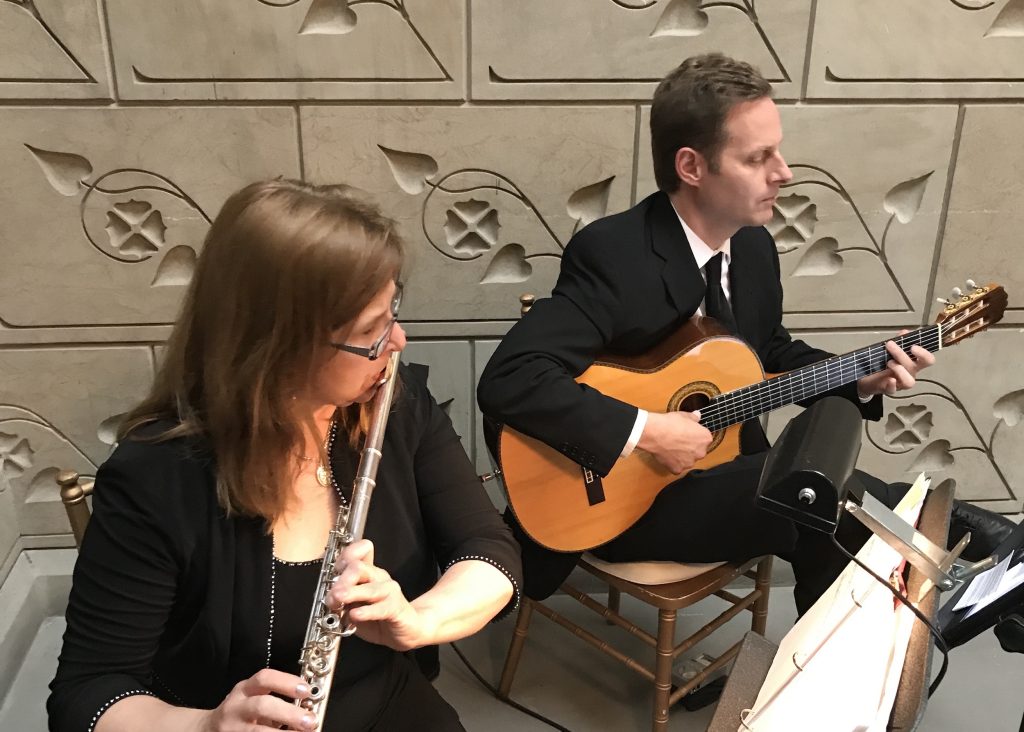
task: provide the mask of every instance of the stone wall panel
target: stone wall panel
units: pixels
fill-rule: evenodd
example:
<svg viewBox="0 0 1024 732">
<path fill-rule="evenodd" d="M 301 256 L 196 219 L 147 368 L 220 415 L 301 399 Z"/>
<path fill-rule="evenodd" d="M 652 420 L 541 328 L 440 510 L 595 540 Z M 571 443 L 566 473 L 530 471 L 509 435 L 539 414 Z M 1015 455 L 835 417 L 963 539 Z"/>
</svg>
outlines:
<svg viewBox="0 0 1024 732">
<path fill-rule="evenodd" d="M 502 0 L 472 0 L 472 35 L 473 94 L 476 99 L 528 99 L 532 100 L 597 99 L 622 99 L 649 100 L 660 78 L 689 55 L 718 50 L 755 64 L 776 86 L 778 97 L 799 97 L 811 3 L 806 0 L 774 0 L 757 8 L 748 0 L 708 3 L 689 0 L 525 0 L 511 3 Z"/>
<path fill-rule="evenodd" d="M 0 99 L 106 100 L 111 97 L 98 5 L 94 0 L 3 0 L 0 6 Z"/>
<path fill-rule="evenodd" d="M 934 0 L 930 2 L 893 3 L 888 0 L 849 0 L 818 3 L 808 75 L 807 97 L 867 99 L 1002 98 L 1024 96 L 1024 4 L 1019 0 Z"/>
<path fill-rule="evenodd" d="M 546 295 L 554 284 L 562 250 L 574 231 L 595 218 L 629 206 L 635 113 L 631 108 L 526 109 L 517 107 L 462 109 L 409 107 L 305 108 L 302 114 L 303 153 L 308 177 L 317 182 L 344 182 L 372 196 L 397 221 L 410 244 L 411 256 L 403 315 L 407 321 L 483 321 L 518 317 L 518 297 L 524 290 Z"/>
<path fill-rule="evenodd" d="M 1024 324 L 1024 265 L 1022 235 L 1024 229 L 1024 175 L 1024 151 L 1017 142 L 1017 130 L 1024 128 L 1024 108 L 1017 106 L 996 106 L 978 105 L 966 109 L 939 260 L 936 295 L 947 298 L 950 287 L 961 284 L 968 277 L 978 282 L 1003 284 L 1009 294 L 1009 304 L 1004 323 Z"/>
<path fill-rule="evenodd" d="M 922 373 L 915 388 L 885 399 L 885 412 L 880 422 L 865 422 L 858 467 L 889 482 L 911 481 L 924 470 L 935 483 L 949 478 L 957 481 L 956 496 L 1005 513 L 1019 513 L 1023 505 L 1024 467 L 1016 457 L 1024 448 L 1024 379 L 1007 371 L 1001 379 L 978 379 L 978 373 L 1013 361 L 1020 349 L 1020 337 L 1016 330 L 995 328 L 938 353 L 936 365 Z M 840 333 L 813 332 L 800 334 L 808 343 L 842 354 L 882 340 L 889 334 L 879 331 Z M 800 408 L 792 407 L 773 413 L 769 420 L 769 439 L 774 439 Z"/>
<path fill-rule="evenodd" d="M 228 195 L 256 178 L 299 174 L 294 111 L 286 109 L 204 108 L 144 109 L 0 109 L 0 168 L 6 172 L 0 180 L 0 251 L 4 260 L 0 273 L 0 324 L 16 328 L 100 325 L 138 325 L 171 322 L 212 218 Z"/>
<path fill-rule="evenodd" d="M 120 94 L 125 99 L 227 100 L 238 99 L 462 99 L 464 9 L 461 0 L 365 0 L 356 4 L 331 0 L 184 0 L 174 3 L 141 3 L 134 0 L 109 0 L 111 35 Z M 188 38 L 192 53 L 182 53 L 178 38 Z"/>
<path fill-rule="evenodd" d="M 0 373 L 5 374 L 0 386 L 0 491 L 9 494 L 22 535 L 66 533 L 69 529 L 54 477 L 60 469 L 74 469 L 84 476 L 95 476 L 97 466 L 106 458 L 116 440 L 116 426 L 122 416 L 144 396 L 154 375 L 151 350 L 143 347 L 104 347 L 100 348 L 15 348 L 0 350 Z"/>
</svg>

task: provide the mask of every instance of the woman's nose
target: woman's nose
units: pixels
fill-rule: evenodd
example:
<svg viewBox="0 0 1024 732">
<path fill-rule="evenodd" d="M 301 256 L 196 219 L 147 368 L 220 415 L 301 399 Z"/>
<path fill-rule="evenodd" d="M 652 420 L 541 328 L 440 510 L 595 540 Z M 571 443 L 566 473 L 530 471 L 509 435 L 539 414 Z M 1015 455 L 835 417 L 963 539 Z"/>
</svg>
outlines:
<svg viewBox="0 0 1024 732">
<path fill-rule="evenodd" d="M 403 327 L 397 321 L 393 328 L 389 343 L 394 351 L 403 351 L 407 343 L 407 337 Z"/>
</svg>

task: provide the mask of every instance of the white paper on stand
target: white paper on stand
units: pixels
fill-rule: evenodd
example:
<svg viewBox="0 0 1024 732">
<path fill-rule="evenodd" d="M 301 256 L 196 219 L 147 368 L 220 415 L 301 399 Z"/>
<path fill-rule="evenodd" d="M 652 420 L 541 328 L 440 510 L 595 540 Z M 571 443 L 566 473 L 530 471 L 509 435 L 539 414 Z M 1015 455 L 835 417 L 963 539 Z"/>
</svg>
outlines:
<svg viewBox="0 0 1024 732">
<path fill-rule="evenodd" d="M 738 732 L 872 732 L 884 730 L 893 705 L 915 616 L 894 598 L 891 592 L 852 562 L 784 638 L 752 709 L 744 712 Z M 856 556 L 881 577 L 888 578 L 904 564 L 900 554 L 875 535 L 870 538 Z M 916 525 L 930 481 L 922 473 L 894 511 L 909 524 Z"/>
</svg>

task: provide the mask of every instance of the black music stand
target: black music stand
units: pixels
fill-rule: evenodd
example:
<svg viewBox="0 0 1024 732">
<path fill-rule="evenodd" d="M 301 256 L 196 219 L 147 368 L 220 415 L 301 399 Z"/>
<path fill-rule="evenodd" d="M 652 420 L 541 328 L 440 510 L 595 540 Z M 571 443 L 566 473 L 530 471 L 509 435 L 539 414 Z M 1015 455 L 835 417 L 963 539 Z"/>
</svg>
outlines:
<svg viewBox="0 0 1024 732">
<path fill-rule="evenodd" d="M 969 614 L 967 609 L 956 611 L 952 609 L 971 583 L 966 583 L 950 596 L 938 613 L 939 629 L 948 646 L 952 648 L 963 644 L 982 632 L 998 625 L 1014 614 L 1024 613 L 1024 585 L 1017 586 L 974 614 Z M 998 562 L 1013 554 L 1012 566 L 1024 560 L 1024 523 L 1021 523 L 996 549 L 994 555 Z"/>
</svg>

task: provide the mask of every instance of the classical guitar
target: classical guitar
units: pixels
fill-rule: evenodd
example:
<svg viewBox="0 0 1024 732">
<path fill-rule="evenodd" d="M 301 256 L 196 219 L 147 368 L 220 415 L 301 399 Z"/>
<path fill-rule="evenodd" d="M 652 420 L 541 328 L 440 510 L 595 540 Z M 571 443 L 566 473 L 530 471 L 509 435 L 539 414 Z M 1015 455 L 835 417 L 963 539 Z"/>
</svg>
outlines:
<svg viewBox="0 0 1024 732">
<path fill-rule="evenodd" d="M 730 461 L 739 454 L 739 430 L 742 422 L 821 394 L 884 369 L 889 358 L 883 342 L 766 379 L 758 355 L 741 340 L 726 333 L 713 319 L 697 316 L 648 353 L 637 356 L 600 358 L 575 380 L 605 394 L 649 411 L 700 410 L 700 422 L 715 435 L 707 454 L 691 469 L 705 469 Z M 604 478 L 576 463 L 540 441 L 505 426 L 499 438 L 499 457 L 509 504 L 524 530 L 539 544 L 558 551 L 582 551 L 604 543 L 622 533 L 644 514 L 663 487 L 678 479 L 649 454 L 639 450 L 619 460 Z M 1001 319 L 1008 299 L 1001 285 L 975 286 L 970 282 L 971 290 L 945 306 L 936 323 L 891 339 L 906 350 L 917 344 L 934 353 L 982 330 Z"/>
</svg>

